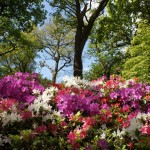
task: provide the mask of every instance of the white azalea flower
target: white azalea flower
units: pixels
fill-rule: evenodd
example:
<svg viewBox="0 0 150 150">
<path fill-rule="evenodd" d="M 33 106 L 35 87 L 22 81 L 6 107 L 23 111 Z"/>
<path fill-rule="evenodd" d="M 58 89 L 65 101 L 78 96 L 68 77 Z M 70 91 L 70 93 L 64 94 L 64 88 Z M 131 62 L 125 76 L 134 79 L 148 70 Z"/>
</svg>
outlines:
<svg viewBox="0 0 150 150">
<path fill-rule="evenodd" d="M 21 121 L 22 119 L 22 117 L 18 114 L 13 112 L 10 114 L 8 114 L 5 110 L 4 112 L 0 114 L 1 120 L 3 124 L 3 126 L 7 125 L 9 123 L 16 121 Z"/>
<path fill-rule="evenodd" d="M 5 136 L 4 137 L 1 133 L 0 135 L 0 146 L 4 146 L 5 143 L 9 143 L 10 144 L 11 143 L 11 139 L 9 137 Z"/>
<path fill-rule="evenodd" d="M 138 139 L 136 135 L 135 134 L 136 130 L 139 130 L 143 125 L 140 120 L 135 117 L 133 118 L 132 118 L 130 122 L 130 126 L 126 128 L 125 127 L 125 131 L 129 134 L 129 137 L 130 135 L 132 139 Z"/>
<path fill-rule="evenodd" d="M 100 137 L 101 139 L 105 139 L 106 138 L 106 134 L 103 132 Z"/>
<path fill-rule="evenodd" d="M 48 114 L 44 116 L 43 115 L 42 121 L 45 122 L 50 119 L 51 121 L 53 119 L 53 115 L 52 114 Z"/>
<path fill-rule="evenodd" d="M 147 113 L 137 113 L 139 114 L 135 117 L 138 119 L 142 119 L 146 121 L 146 120 L 150 119 L 150 113 L 145 114 Z"/>
<path fill-rule="evenodd" d="M 79 78 L 75 77 L 71 77 L 65 76 L 63 79 L 65 87 L 73 87 L 71 86 L 78 88 L 84 87 L 82 88 L 84 88 L 92 86 L 92 84 L 91 83 Z"/>
<path fill-rule="evenodd" d="M 40 90 L 34 89 L 32 91 L 33 95 L 40 95 Z"/>
<path fill-rule="evenodd" d="M 102 124 L 101 126 L 102 130 L 106 130 L 107 129 L 106 124 Z"/>
</svg>

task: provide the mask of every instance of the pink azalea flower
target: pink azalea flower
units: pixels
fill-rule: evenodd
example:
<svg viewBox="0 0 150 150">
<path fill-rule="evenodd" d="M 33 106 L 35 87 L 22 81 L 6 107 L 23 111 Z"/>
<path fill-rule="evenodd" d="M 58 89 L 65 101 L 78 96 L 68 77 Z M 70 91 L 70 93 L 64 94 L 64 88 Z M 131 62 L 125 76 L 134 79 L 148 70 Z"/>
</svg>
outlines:
<svg viewBox="0 0 150 150">
<path fill-rule="evenodd" d="M 49 123 L 49 128 L 52 133 L 56 133 L 57 129 L 57 126 L 56 125 L 51 123 L 50 125 Z"/>
<path fill-rule="evenodd" d="M 84 130 L 83 129 L 80 133 L 80 138 L 82 139 L 86 138 L 86 131 Z"/>
<path fill-rule="evenodd" d="M 67 137 L 68 137 L 70 143 L 75 143 L 75 142 L 77 138 L 77 136 L 74 132 L 70 131 Z"/>
<path fill-rule="evenodd" d="M 16 103 L 16 100 L 12 99 L 5 99 L 1 101 L 0 102 L 0 110 L 8 111 L 8 109 L 10 109 L 13 105 L 14 104 Z"/>
<path fill-rule="evenodd" d="M 142 134 L 145 134 L 150 135 L 150 126 L 146 125 L 144 126 L 140 129 L 140 130 Z"/>
</svg>

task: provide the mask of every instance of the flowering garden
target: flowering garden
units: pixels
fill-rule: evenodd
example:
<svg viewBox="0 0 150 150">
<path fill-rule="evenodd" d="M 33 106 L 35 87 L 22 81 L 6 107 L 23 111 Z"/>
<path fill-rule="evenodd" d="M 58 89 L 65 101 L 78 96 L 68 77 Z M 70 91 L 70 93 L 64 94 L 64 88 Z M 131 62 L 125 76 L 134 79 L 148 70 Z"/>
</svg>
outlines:
<svg viewBox="0 0 150 150">
<path fill-rule="evenodd" d="M 37 74 L 21 73 L 18 72 L 14 75 L 3 77 L 5 78 L 0 79 L 0 149 L 7 150 L 35 150 L 39 149 L 44 150 L 150 150 L 150 86 L 145 83 L 141 83 L 134 79 L 126 81 L 119 76 L 111 76 L 110 80 L 107 80 L 104 76 L 98 79 L 90 82 L 75 78 L 65 77 L 62 84 L 50 84 L 49 87 L 44 87 L 39 83 Z"/>
</svg>

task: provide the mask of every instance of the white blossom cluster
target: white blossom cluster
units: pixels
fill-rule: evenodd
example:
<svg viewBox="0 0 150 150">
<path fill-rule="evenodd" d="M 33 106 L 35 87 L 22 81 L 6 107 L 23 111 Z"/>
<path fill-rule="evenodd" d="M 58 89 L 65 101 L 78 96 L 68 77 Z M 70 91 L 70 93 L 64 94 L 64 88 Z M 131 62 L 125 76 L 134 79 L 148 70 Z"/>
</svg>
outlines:
<svg viewBox="0 0 150 150">
<path fill-rule="evenodd" d="M 123 127 L 122 131 L 118 129 L 116 130 L 118 131 L 114 131 L 112 134 L 113 137 L 120 137 L 118 138 L 123 139 L 123 137 L 126 133 Z"/>
<path fill-rule="evenodd" d="M 42 110 L 49 112 L 45 115 L 43 115 L 43 122 L 47 121 L 48 119 L 52 119 L 57 117 L 61 117 L 61 116 L 60 112 L 57 111 L 52 109 L 52 107 L 49 103 L 49 102 L 54 96 L 58 90 L 56 87 L 52 87 L 45 89 L 45 90 L 42 95 L 39 95 L 34 101 L 34 102 L 29 105 L 27 109 L 28 110 L 32 112 L 32 116 L 33 118 L 36 115 L 36 117 L 39 113 L 41 108 L 42 108 Z M 7 124 L 12 123 L 16 121 L 18 121 L 16 122 L 22 121 L 22 117 L 21 115 L 17 113 L 17 111 L 16 106 L 14 110 L 13 108 L 11 112 L 4 111 L 0 113 L 0 122 L 2 122 L 2 126 L 6 126 Z M 35 90 L 34 92 L 36 92 Z M 36 111 L 36 114 L 35 113 Z"/>
<path fill-rule="evenodd" d="M 135 133 L 136 131 L 140 131 L 140 129 L 141 129 L 143 125 L 142 120 L 146 120 L 145 121 L 149 119 L 150 119 L 150 113 L 144 114 L 146 113 L 138 113 L 136 117 L 135 117 L 130 120 L 130 126 L 126 128 L 125 129 L 125 130 L 129 135 L 132 139 L 138 139 Z"/>
<path fill-rule="evenodd" d="M 91 83 L 79 78 L 75 77 L 71 77 L 65 76 L 63 79 L 63 80 L 65 87 L 71 87 L 82 88 L 86 88 L 92 86 L 92 84 Z"/>
<path fill-rule="evenodd" d="M 4 126 L 8 124 L 9 123 L 11 123 L 17 121 L 21 121 L 22 119 L 22 117 L 18 114 L 15 112 L 13 112 L 9 113 L 5 111 L 1 113 L 0 112 L 1 123 L 2 121 L 2 126 Z"/>
<path fill-rule="evenodd" d="M 4 137 L 1 133 L 0 135 L 0 146 L 4 146 L 5 143 L 11 143 L 11 139 L 9 137 L 5 136 Z"/>
<path fill-rule="evenodd" d="M 120 137 L 118 138 L 123 139 L 123 136 L 126 135 L 126 132 L 124 128 L 121 130 L 117 129 L 117 131 L 113 131 L 112 133 L 112 137 L 117 138 L 115 137 Z M 100 137 L 101 139 L 105 139 L 106 137 L 107 132 L 107 128 L 105 124 L 104 123 L 101 127 L 101 128 L 103 131 L 103 132 Z"/>
<path fill-rule="evenodd" d="M 41 108 L 45 110 L 51 111 L 51 107 L 52 108 L 49 104 L 49 102 L 58 90 L 56 87 L 52 87 L 45 89 L 45 90 L 42 95 L 40 95 L 35 99 L 33 103 L 29 105 L 28 110 L 37 112 L 38 114 L 40 109 Z"/>
<path fill-rule="evenodd" d="M 47 114 L 42 116 L 42 121 L 45 122 L 50 119 L 51 120 L 52 120 L 54 124 L 54 118 L 56 119 L 57 117 L 61 117 L 61 115 L 59 111 L 53 110 L 51 105 L 49 103 L 55 95 L 57 93 L 58 89 L 58 88 L 51 86 L 53 87 L 47 88 L 46 88 L 42 95 L 40 95 L 35 99 L 33 103 L 29 105 L 28 110 L 30 110 L 32 113 L 32 116 L 34 116 L 34 113 L 33 112 L 36 112 L 36 115 L 38 115 L 40 111 L 41 108 L 45 111 L 49 112 Z"/>
</svg>

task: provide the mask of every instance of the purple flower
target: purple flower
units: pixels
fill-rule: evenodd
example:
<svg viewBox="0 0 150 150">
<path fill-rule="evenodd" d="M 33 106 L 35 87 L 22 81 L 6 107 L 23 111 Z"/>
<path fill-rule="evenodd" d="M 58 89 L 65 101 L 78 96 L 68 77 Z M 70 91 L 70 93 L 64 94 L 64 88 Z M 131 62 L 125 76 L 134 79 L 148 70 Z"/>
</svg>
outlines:
<svg viewBox="0 0 150 150">
<path fill-rule="evenodd" d="M 98 104 L 97 100 L 99 96 L 96 95 L 96 97 L 92 92 L 90 96 L 89 94 L 87 95 L 85 90 L 85 94 L 83 90 L 82 94 L 76 94 L 72 95 L 72 94 L 65 93 L 65 91 L 62 93 L 57 95 L 57 97 L 59 100 L 57 103 L 57 107 L 58 107 L 60 112 L 65 116 L 69 116 L 78 112 L 79 111 L 84 113 L 90 116 L 92 116 L 98 114 L 99 114 L 99 105 L 101 104 Z"/>
<path fill-rule="evenodd" d="M 0 80 L 0 99 L 3 98 L 11 98 L 16 99 L 19 103 L 26 102 L 24 103 L 29 104 L 34 101 L 35 97 L 33 94 L 32 95 L 34 89 L 41 91 L 41 94 L 44 90 L 44 87 L 42 85 L 41 86 L 37 80 L 37 74 L 33 74 L 17 72 L 15 75 L 7 76 L 1 79 Z"/>
<path fill-rule="evenodd" d="M 149 93 L 150 91 L 150 86 L 146 86 L 146 92 Z"/>
<path fill-rule="evenodd" d="M 116 92 L 112 92 L 110 95 L 111 100 L 112 99 L 116 99 L 118 97 L 118 93 Z"/>
<path fill-rule="evenodd" d="M 91 145 L 89 143 L 88 146 L 84 149 L 87 150 L 92 150 Z"/>
<path fill-rule="evenodd" d="M 108 142 L 104 139 L 102 139 L 97 142 L 97 146 L 101 148 L 103 150 L 109 150 L 109 146 Z"/>
</svg>

